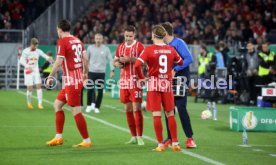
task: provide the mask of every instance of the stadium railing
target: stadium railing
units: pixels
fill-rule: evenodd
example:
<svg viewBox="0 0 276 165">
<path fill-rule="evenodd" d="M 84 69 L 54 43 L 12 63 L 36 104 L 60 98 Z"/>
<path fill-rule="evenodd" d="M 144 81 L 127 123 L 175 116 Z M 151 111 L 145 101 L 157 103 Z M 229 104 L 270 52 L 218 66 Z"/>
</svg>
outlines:
<svg viewBox="0 0 276 165">
<path fill-rule="evenodd" d="M 56 29 L 57 23 L 60 19 L 69 19 L 72 23 L 73 24 L 80 16 L 81 15 L 86 12 L 88 8 L 94 4 L 99 3 L 103 3 L 103 1 L 97 0 L 56 0 L 53 4 L 48 7 L 33 23 L 26 28 L 27 41 L 31 39 L 29 38 L 35 37 L 39 38 L 41 44 L 55 44 L 55 43 L 57 39 Z"/>
<path fill-rule="evenodd" d="M 3 73 L 5 74 L 0 77 L 1 82 L 5 82 L 0 84 L 1 87 L 6 87 L 4 88 L 9 89 L 12 85 L 14 89 L 15 87 L 19 90 L 19 86 L 20 76 L 19 78 L 20 68 L 18 58 L 18 50 L 21 49 L 26 46 L 25 41 L 25 34 L 24 30 L 10 29 L 0 29 L 0 46 L 1 52 L 0 50 L 0 55 L 1 61 L 0 59 L 0 64 L 2 71 L 2 75 Z"/>
</svg>

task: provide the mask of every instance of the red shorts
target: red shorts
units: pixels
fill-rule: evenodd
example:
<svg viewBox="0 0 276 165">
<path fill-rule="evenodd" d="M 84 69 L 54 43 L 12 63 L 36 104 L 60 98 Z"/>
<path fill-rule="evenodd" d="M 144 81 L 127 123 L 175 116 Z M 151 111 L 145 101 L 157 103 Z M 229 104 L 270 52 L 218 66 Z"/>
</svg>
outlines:
<svg viewBox="0 0 276 165">
<path fill-rule="evenodd" d="M 120 101 L 125 104 L 125 103 L 132 102 L 137 102 L 141 103 L 142 101 L 142 89 L 136 88 L 132 89 L 120 89 Z"/>
<path fill-rule="evenodd" d="M 75 85 L 69 86 L 65 86 L 59 93 L 56 99 L 63 102 L 68 104 L 68 105 L 73 107 L 80 106 L 81 106 L 81 100 L 82 94 L 81 96 L 83 85 L 84 84 L 78 84 L 76 87 Z"/>
<path fill-rule="evenodd" d="M 168 111 L 174 110 L 175 106 L 174 101 L 174 97 L 173 92 L 166 92 L 152 91 L 148 91 L 147 94 L 146 105 L 146 109 L 153 112 L 156 111 L 161 111 L 161 103 L 165 112 L 170 112 Z"/>
</svg>

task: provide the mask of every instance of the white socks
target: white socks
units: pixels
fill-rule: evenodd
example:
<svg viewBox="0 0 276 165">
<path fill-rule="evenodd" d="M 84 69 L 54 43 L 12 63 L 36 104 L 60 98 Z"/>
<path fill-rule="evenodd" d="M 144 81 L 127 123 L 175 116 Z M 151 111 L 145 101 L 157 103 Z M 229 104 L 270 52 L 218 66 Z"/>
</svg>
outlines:
<svg viewBox="0 0 276 165">
<path fill-rule="evenodd" d="M 37 93 L 38 103 L 41 104 L 42 104 L 42 89 L 37 89 Z"/>
<path fill-rule="evenodd" d="M 91 139 L 89 138 L 85 138 L 87 139 L 83 139 L 84 142 L 89 143 L 91 142 Z"/>
<path fill-rule="evenodd" d="M 158 147 L 163 147 L 165 145 L 162 143 L 158 143 Z"/>
<path fill-rule="evenodd" d="M 56 133 L 55 138 L 62 138 L 62 134 L 57 134 Z"/>
<path fill-rule="evenodd" d="M 179 142 L 174 142 L 173 141 L 172 146 L 176 146 L 179 145 Z"/>
<path fill-rule="evenodd" d="M 207 106 L 209 111 L 211 111 L 211 102 L 208 101 L 208 106 Z"/>
<path fill-rule="evenodd" d="M 32 97 L 32 92 L 31 92 L 27 90 L 26 94 L 27 98 L 27 102 L 30 103 L 31 103 Z"/>
</svg>

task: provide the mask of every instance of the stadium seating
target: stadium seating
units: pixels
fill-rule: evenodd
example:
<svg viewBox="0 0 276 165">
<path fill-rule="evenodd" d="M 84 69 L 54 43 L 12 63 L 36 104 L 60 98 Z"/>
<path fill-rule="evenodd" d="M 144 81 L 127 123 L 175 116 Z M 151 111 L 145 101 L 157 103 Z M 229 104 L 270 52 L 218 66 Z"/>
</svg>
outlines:
<svg viewBox="0 0 276 165">
<path fill-rule="evenodd" d="M 257 39 L 259 37 L 266 38 L 266 34 L 275 35 L 270 33 L 271 29 L 276 29 L 276 2 L 271 0 L 266 1 L 262 0 L 218 0 L 214 1 L 208 0 L 197 0 L 193 1 L 187 0 L 179 1 L 175 0 L 171 1 L 165 0 L 151 0 L 147 2 L 144 0 L 133 1 L 117 0 L 107 0 L 103 5 L 92 7 L 90 12 L 79 19 L 75 26 L 74 34 L 82 39 L 86 43 L 93 42 L 93 36 L 97 31 L 102 33 L 106 36 L 106 43 L 119 43 L 123 39 L 122 34 L 123 27 L 127 24 L 134 24 L 138 29 L 138 39 L 146 44 L 150 42 L 150 30 L 152 25 L 161 22 L 168 21 L 173 22 L 175 34 L 184 39 L 187 43 L 192 44 L 203 42 L 207 44 L 213 44 L 221 40 L 225 40 L 226 42 L 231 44 L 240 41 L 248 41 L 249 38 Z M 275 39 L 269 37 L 275 44 Z"/>
<path fill-rule="evenodd" d="M 0 0 L 0 29 L 24 29 L 42 13 L 49 5 L 55 1 L 56 0 Z"/>
</svg>

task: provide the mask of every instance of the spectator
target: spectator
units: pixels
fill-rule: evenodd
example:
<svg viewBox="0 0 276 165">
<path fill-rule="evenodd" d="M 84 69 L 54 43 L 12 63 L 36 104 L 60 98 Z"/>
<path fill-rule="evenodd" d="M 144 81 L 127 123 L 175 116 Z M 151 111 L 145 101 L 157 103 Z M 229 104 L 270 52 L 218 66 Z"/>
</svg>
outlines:
<svg viewBox="0 0 276 165">
<path fill-rule="evenodd" d="M 225 67 L 223 56 L 221 52 L 220 51 L 220 47 L 217 43 L 217 45 L 215 45 L 215 52 L 216 64 L 216 68 L 221 68 Z"/>
<path fill-rule="evenodd" d="M 248 27 L 248 23 L 246 22 L 244 23 L 243 21 L 240 25 L 241 32 L 242 36 L 242 41 L 246 42 L 249 41 L 250 38 L 253 38 L 253 31 Z"/>
<path fill-rule="evenodd" d="M 150 0 L 128 1 L 128 2 L 116 0 L 105 1 L 104 6 L 92 7 L 88 15 L 83 17 L 87 20 L 80 19 L 79 21 L 82 25 L 87 24 L 88 29 L 93 29 L 94 32 L 101 32 L 110 38 L 108 40 L 109 43 L 114 42 L 118 43 L 122 38 L 122 29 L 129 24 L 133 24 L 137 27 L 140 27 L 141 34 L 138 34 L 138 38 L 148 43 L 150 40 L 149 29 L 153 24 L 157 24 L 161 22 L 168 21 L 172 22 L 174 26 L 174 31 L 177 36 L 185 39 L 190 44 L 195 42 L 202 41 L 209 44 L 213 44 L 221 40 L 225 40 L 232 46 L 241 41 L 248 41 L 252 36 L 256 40 L 260 36 L 264 38 L 268 32 L 276 26 L 276 21 L 275 2 L 270 0 L 264 2 L 261 0 L 256 0 L 256 3 L 252 3 L 248 0 L 237 1 L 233 0 L 218 0 L 214 1 L 208 0 L 198 0 L 192 1 L 188 0 L 180 1 L 168 1 L 159 0 L 161 1 Z M 85 32 L 84 29 L 83 39 L 89 31 Z M 78 35 L 78 30 L 76 30 L 75 35 Z M 76 29 L 78 29 L 80 25 L 76 25 Z"/>
<path fill-rule="evenodd" d="M 247 90 L 249 93 L 250 98 L 250 102 L 253 106 L 255 104 L 257 96 L 256 90 L 257 91 L 255 84 L 256 86 L 257 71 L 259 63 L 258 62 L 258 57 L 257 50 L 255 50 L 254 45 L 252 42 L 249 42 L 247 45 L 247 53 L 245 58 L 246 60 L 246 67 L 247 83 L 246 88 L 247 86 Z"/>
<path fill-rule="evenodd" d="M 266 32 L 266 28 L 260 23 L 262 22 L 258 20 L 257 22 L 256 20 L 256 25 L 254 26 L 252 30 L 253 30 L 254 36 L 255 39 L 259 37 L 261 37 L 265 38 Z"/>
<path fill-rule="evenodd" d="M 268 42 L 263 42 L 261 46 L 261 50 L 258 54 L 259 61 L 258 72 L 258 84 L 261 85 L 266 85 L 270 83 L 271 81 L 270 68 L 274 63 L 275 54 L 271 49 L 270 51 Z"/>
<path fill-rule="evenodd" d="M 228 54 L 230 50 L 229 49 L 226 44 L 222 41 L 220 41 L 219 44 L 219 49 L 222 54 L 223 58 L 223 60 L 226 67 L 228 63 Z"/>
</svg>

